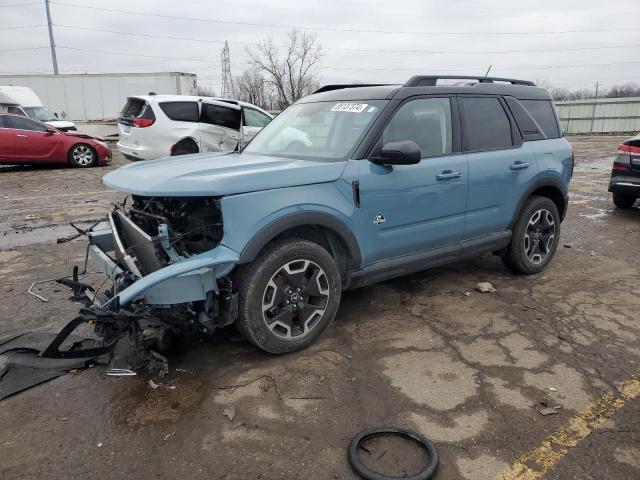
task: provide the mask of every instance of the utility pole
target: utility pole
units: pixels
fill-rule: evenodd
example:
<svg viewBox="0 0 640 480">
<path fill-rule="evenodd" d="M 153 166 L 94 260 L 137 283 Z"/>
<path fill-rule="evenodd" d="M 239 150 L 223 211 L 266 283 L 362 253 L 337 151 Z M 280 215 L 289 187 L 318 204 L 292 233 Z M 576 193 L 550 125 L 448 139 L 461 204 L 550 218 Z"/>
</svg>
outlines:
<svg viewBox="0 0 640 480">
<path fill-rule="evenodd" d="M 55 43 L 53 33 L 51 16 L 49 0 L 45 0 L 46 11 L 47 17 L 49 37 L 54 74 L 57 75 L 59 74 L 58 70 L 58 66 L 56 54 Z"/>
<path fill-rule="evenodd" d="M 599 82 L 595 82 L 595 97 L 593 105 L 591 123 L 590 132 L 591 136 L 593 133 L 595 118 L 596 109 L 598 96 Z"/>
</svg>

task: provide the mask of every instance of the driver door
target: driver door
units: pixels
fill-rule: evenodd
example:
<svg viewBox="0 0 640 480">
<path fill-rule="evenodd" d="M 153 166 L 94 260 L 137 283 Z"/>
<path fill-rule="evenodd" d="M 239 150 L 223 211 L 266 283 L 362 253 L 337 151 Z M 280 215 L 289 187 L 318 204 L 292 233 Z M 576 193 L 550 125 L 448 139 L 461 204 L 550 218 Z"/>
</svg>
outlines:
<svg viewBox="0 0 640 480">
<path fill-rule="evenodd" d="M 241 133 L 241 108 L 239 105 L 213 100 L 203 100 L 201 107 L 199 126 L 199 139 L 201 152 L 221 151 L 234 151 L 239 145 Z"/>
<path fill-rule="evenodd" d="M 383 144 L 390 142 L 412 140 L 421 148 L 421 162 L 413 165 L 378 165 L 365 160 L 359 162 L 359 181 L 365 266 L 377 262 L 420 253 L 444 246 L 459 246 L 464 234 L 464 221 L 468 189 L 468 167 L 466 158 L 460 151 L 460 133 L 456 99 L 448 97 L 427 97 L 408 100 L 398 108 L 384 130 L 373 153 L 376 157 Z"/>
</svg>

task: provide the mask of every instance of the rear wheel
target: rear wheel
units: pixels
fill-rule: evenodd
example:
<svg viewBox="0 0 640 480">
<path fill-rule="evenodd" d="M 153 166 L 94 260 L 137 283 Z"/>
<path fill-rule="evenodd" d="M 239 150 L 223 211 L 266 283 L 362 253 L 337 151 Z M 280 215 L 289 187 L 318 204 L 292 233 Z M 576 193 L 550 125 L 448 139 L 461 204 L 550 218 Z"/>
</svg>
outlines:
<svg viewBox="0 0 640 480">
<path fill-rule="evenodd" d="M 197 144 L 191 139 L 184 139 L 177 143 L 173 148 L 171 152 L 171 156 L 175 156 L 191 154 L 199 153 L 199 149 Z"/>
<path fill-rule="evenodd" d="M 548 197 L 532 196 L 525 203 L 514 225 L 511 241 L 502 257 L 503 262 L 510 268 L 520 273 L 529 274 L 537 273 L 543 270 L 555 254 L 558 245 L 560 232 L 560 217 L 555 203 Z"/>
<path fill-rule="evenodd" d="M 246 339 L 265 351 L 276 354 L 288 353 L 305 348 L 315 341 L 334 318 L 340 301 L 341 291 L 340 276 L 334 260 L 326 250 L 315 243 L 303 239 L 290 238 L 274 242 L 251 264 L 245 267 L 239 281 L 239 311 L 238 328 Z"/>
<path fill-rule="evenodd" d="M 632 207 L 637 199 L 637 197 L 618 193 L 613 193 L 613 202 L 615 206 L 621 209 L 627 209 Z"/>
<path fill-rule="evenodd" d="M 73 146 L 69 152 L 68 158 L 71 165 L 75 167 L 82 168 L 86 168 L 94 166 L 97 162 L 97 155 L 95 151 L 89 145 L 83 144 L 78 144 Z"/>
</svg>

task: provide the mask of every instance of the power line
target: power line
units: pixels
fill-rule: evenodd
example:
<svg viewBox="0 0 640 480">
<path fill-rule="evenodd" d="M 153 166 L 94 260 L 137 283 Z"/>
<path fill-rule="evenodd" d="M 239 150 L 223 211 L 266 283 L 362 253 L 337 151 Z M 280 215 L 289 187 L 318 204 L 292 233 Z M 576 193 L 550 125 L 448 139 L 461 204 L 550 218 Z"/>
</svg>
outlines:
<svg viewBox="0 0 640 480">
<path fill-rule="evenodd" d="M 20 51 L 36 50 L 49 48 L 49 46 L 43 46 L 39 47 L 29 47 L 12 49 L 0 50 L 0 53 L 4 53 Z"/>
<path fill-rule="evenodd" d="M 140 54 L 130 53 L 118 51 L 110 51 L 91 49 L 87 49 L 76 47 L 72 47 L 62 46 L 58 45 L 57 48 L 62 49 L 80 51 L 94 53 L 100 53 L 118 55 L 131 56 L 149 58 L 167 59 L 176 60 L 186 60 L 202 62 L 207 63 L 214 63 L 207 60 L 204 60 L 200 58 L 190 57 L 174 57 L 163 55 L 156 55 Z"/>
<path fill-rule="evenodd" d="M 543 53 L 607 49 L 628 48 L 635 48 L 640 47 L 640 43 L 639 44 L 623 45 L 601 46 L 570 48 L 548 49 L 512 50 L 461 51 L 451 50 L 398 50 L 376 49 L 334 48 L 323 47 L 323 50 L 334 51 L 339 51 L 359 53 L 396 53 L 405 54 L 409 53 L 434 54 L 490 54 L 513 53 Z M 187 37 L 182 37 L 134 32 L 117 31 L 87 27 L 74 26 L 58 24 L 53 24 L 57 27 L 91 31 L 106 33 L 143 37 L 209 43 L 219 43 L 224 44 L 225 40 L 202 39 Z M 244 43 L 240 42 L 234 44 L 245 46 L 257 46 L 260 44 L 252 43 Z M 278 47 L 287 48 L 287 45 L 275 45 Z"/>
<path fill-rule="evenodd" d="M 333 31 L 359 33 L 394 34 L 429 35 L 503 35 L 536 35 L 559 34 L 584 33 L 610 32 L 629 31 L 636 31 L 638 27 L 603 29 L 571 30 L 559 31 L 529 32 L 471 32 L 467 31 L 447 32 L 395 31 L 329 27 L 319 27 L 297 26 L 296 28 L 315 31 L 319 30 L 324 31 Z M 60 1 L 52 1 L 50 2 L 59 5 L 115 13 L 121 13 L 151 17 L 191 21 L 234 25 L 253 26 L 290 29 L 295 27 L 292 25 L 274 24 L 220 20 L 208 19 L 193 17 L 187 17 L 152 13 L 90 6 L 64 2 Z"/>
<path fill-rule="evenodd" d="M 41 4 L 37 2 L 33 2 L 31 3 L 12 4 L 8 5 L 0 5 L 0 8 L 17 7 L 28 6 L 35 5 L 39 5 Z"/>
<path fill-rule="evenodd" d="M 38 28 L 48 26 L 45 24 L 41 25 L 32 25 L 20 26 L 8 27 L 4 27 L 0 28 L 0 31 L 14 30 L 21 29 Z"/>
</svg>

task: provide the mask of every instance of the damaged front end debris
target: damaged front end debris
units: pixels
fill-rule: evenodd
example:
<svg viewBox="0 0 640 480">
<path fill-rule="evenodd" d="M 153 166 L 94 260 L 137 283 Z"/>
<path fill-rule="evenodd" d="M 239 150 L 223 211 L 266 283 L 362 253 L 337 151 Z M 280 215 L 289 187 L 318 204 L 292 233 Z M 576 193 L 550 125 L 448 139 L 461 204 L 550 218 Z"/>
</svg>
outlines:
<svg viewBox="0 0 640 480">
<path fill-rule="evenodd" d="M 118 205 L 108 214 L 107 219 L 87 231 L 88 243 L 84 271 L 90 261 L 106 277 L 98 287 L 81 282 L 76 266 L 71 278 L 60 279 L 59 283 L 70 287 L 73 292 L 72 299 L 85 305 L 80 316 L 93 322 L 95 332 L 102 340 L 105 348 L 113 348 L 118 339 L 129 333 L 137 350 L 149 357 L 150 348 L 163 349 L 173 334 L 190 334 L 207 335 L 234 322 L 238 312 L 238 298 L 229 275 L 239 260 L 239 254 L 221 243 L 223 231 L 219 202 L 216 198 L 133 197 L 132 206 Z"/>
</svg>

